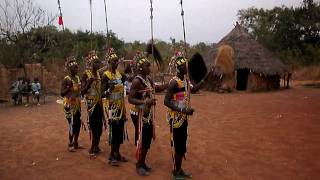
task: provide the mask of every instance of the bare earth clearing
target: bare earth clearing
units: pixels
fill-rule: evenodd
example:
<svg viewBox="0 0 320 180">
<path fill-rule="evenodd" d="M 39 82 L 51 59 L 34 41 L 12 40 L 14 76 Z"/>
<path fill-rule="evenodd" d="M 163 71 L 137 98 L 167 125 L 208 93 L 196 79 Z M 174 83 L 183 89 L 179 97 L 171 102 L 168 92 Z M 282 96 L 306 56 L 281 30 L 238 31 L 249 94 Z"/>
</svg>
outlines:
<svg viewBox="0 0 320 180">
<path fill-rule="evenodd" d="M 192 104 L 197 111 L 190 121 L 189 132 L 189 141 L 187 159 L 184 163 L 184 167 L 191 172 L 196 180 L 223 179 L 318 179 L 320 175 L 320 89 L 299 87 L 288 90 L 264 93 L 244 93 L 220 94 L 204 92 L 200 95 L 193 95 Z M 172 167 L 170 151 L 169 130 L 165 118 L 166 109 L 163 104 L 163 96 L 159 94 L 156 119 L 157 129 L 157 140 L 153 143 L 148 158 L 148 162 L 153 168 L 151 176 L 144 178 L 137 176 L 135 170 L 135 148 L 133 140 L 133 126 L 130 118 L 127 124 L 131 140 L 123 145 L 121 151 L 130 161 L 117 168 L 108 166 L 106 159 L 110 149 L 106 142 L 108 134 L 104 132 L 100 147 L 105 151 L 97 159 L 89 160 L 87 154 L 90 143 L 88 133 L 81 131 L 80 142 L 86 149 L 73 153 L 67 152 L 67 125 L 61 106 L 52 99 L 46 105 L 25 107 L 21 106 L 17 107 L 9 106 L 0 108 L 0 179 L 87 179 L 129 179 L 150 179 L 155 180 L 170 179 L 170 172 Z M 84 112 L 81 119 L 86 122 L 86 116 Z"/>
</svg>

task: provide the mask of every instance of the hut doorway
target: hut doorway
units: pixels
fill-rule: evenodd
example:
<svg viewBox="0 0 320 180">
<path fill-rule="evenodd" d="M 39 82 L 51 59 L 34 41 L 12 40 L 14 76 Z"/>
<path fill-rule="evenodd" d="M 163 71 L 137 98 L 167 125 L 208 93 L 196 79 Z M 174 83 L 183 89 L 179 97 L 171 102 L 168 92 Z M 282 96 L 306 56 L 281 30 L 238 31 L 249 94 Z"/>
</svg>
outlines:
<svg viewBox="0 0 320 180">
<path fill-rule="evenodd" d="M 237 70 L 237 84 L 236 86 L 237 90 L 243 91 L 247 90 L 247 86 L 249 73 L 249 69 L 241 69 Z"/>
</svg>

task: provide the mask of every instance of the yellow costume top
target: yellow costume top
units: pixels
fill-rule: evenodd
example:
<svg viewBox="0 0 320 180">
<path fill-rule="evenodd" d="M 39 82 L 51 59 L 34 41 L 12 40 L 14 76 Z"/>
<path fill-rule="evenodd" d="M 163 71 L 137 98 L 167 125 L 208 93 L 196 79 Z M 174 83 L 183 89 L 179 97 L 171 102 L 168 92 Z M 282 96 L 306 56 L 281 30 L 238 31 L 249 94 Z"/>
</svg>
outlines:
<svg viewBox="0 0 320 180">
<path fill-rule="evenodd" d="M 177 77 L 172 77 L 174 78 L 170 80 L 172 81 L 176 81 L 178 85 L 178 92 L 173 95 L 173 100 L 175 105 L 182 109 L 183 107 L 184 109 L 187 105 L 187 96 L 186 87 L 187 87 L 185 79 L 184 81 L 183 81 Z M 186 114 L 172 110 L 171 108 L 168 108 L 168 115 L 167 113 L 168 121 L 172 123 L 173 123 L 173 128 L 180 128 L 184 121 L 185 121 L 188 119 Z M 174 122 L 171 122 L 172 121 Z"/>
<path fill-rule="evenodd" d="M 118 70 L 114 73 L 108 70 L 104 72 L 104 74 L 108 79 L 109 90 L 108 95 L 104 101 L 103 103 L 104 103 L 105 110 L 107 113 L 109 120 L 114 121 L 123 120 L 123 117 L 124 119 L 126 113 L 125 109 L 124 92 L 124 86 L 122 80 L 122 76 Z"/>
<path fill-rule="evenodd" d="M 131 114 L 136 115 L 140 114 L 139 113 L 139 109 L 143 112 L 142 119 L 144 123 L 150 123 L 153 119 L 153 109 L 144 105 L 139 105 L 141 106 L 133 106 L 131 109 Z M 148 77 L 145 79 L 142 77 L 138 75 L 134 78 L 138 78 L 145 87 L 145 89 L 144 89 L 139 92 L 140 96 L 143 100 L 147 98 L 151 98 L 154 96 L 153 91 L 153 86 L 151 81 Z"/>
<path fill-rule="evenodd" d="M 74 117 L 72 116 L 78 112 L 78 111 L 81 112 L 81 94 L 80 90 L 81 85 L 79 76 L 75 76 L 75 78 L 73 78 L 68 75 L 69 76 L 65 76 L 64 80 L 67 80 L 72 82 L 72 88 L 71 93 L 70 93 L 64 97 L 64 101 L 63 102 L 65 115 L 67 119 Z"/>
<path fill-rule="evenodd" d="M 86 70 L 85 73 L 89 79 L 93 78 L 94 80 L 84 97 L 85 97 L 86 105 L 87 105 L 87 109 L 89 113 L 92 113 L 95 107 L 98 103 L 101 103 L 101 79 L 99 73 L 97 72 L 96 71 L 97 75 L 98 76 L 94 76 L 94 75 L 91 70 Z"/>
</svg>

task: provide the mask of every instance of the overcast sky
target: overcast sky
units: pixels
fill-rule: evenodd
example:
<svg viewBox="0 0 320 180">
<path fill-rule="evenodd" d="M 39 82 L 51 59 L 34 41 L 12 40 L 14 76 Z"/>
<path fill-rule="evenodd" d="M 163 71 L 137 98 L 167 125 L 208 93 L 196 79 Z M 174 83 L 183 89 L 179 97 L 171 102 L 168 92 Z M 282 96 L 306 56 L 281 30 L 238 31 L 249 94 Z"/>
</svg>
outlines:
<svg viewBox="0 0 320 180">
<path fill-rule="evenodd" d="M 187 41 L 192 44 L 199 42 L 204 42 L 208 43 L 217 42 L 231 30 L 237 19 L 237 14 L 238 10 L 254 6 L 260 8 L 270 8 L 283 5 L 290 6 L 298 6 L 303 0 L 184 0 L 185 18 L 186 23 Z M 150 37 L 150 0 L 107 0 L 107 7 L 109 24 L 109 28 L 118 35 L 118 37 L 126 41 L 135 41 L 133 40 L 147 41 Z M 179 40 L 183 38 L 182 23 L 180 12 L 179 0 L 153 0 L 154 4 L 154 37 L 168 42 L 171 36 Z M 66 27 L 72 30 L 90 30 L 90 15 L 89 0 L 61 0 L 62 11 L 64 18 L 64 23 Z M 104 8 L 103 0 L 93 0 L 93 31 L 106 32 Z M 54 13 L 58 12 L 57 0 L 35 0 L 41 7 Z M 57 26 L 58 21 L 54 22 Z"/>
</svg>

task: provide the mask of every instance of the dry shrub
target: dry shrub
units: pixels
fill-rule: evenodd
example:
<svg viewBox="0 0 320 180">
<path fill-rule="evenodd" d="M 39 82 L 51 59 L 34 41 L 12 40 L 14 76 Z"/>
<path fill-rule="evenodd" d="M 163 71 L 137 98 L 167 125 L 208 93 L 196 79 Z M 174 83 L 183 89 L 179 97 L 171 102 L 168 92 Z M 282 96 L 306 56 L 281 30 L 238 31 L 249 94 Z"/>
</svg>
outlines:
<svg viewBox="0 0 320 180">
<path fill-rule="evenodd" d="M 312 66 L 308 66 L 299 68 L 294 71 L 293 75 L 293 79 L 296 80 L 320 80 L 320 65 L 314 65 Z"/>
<path fill-rule="evenodd" d="M 65 69 L 64 64 L 60 63 L 61 64 L 57 63 L 47 63 L 45 66 L 48 71 L 53 73 L 59 80 L 63 78 L 65 75 Z"/>
<path fill-rule="evenodd" d="M 10 73 L 1 63 L 0 66 L 0 87 L 1 85 L 0 92 L 0 99 L 7 99 L 9 90 L 11 84 L 9 83 L 11 83 L 9 75 Z"/>
</svg>

